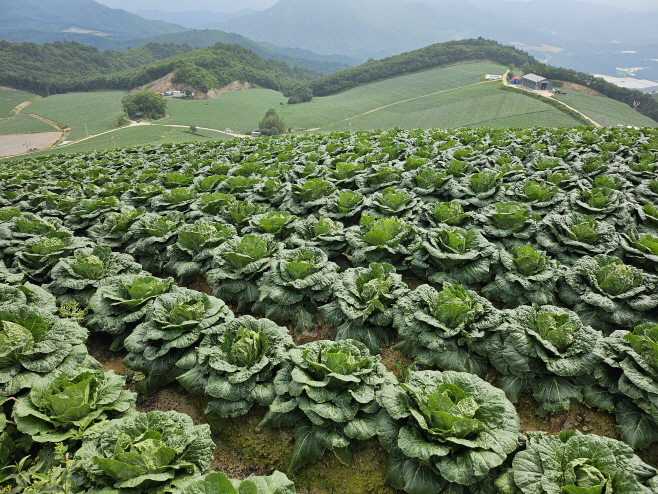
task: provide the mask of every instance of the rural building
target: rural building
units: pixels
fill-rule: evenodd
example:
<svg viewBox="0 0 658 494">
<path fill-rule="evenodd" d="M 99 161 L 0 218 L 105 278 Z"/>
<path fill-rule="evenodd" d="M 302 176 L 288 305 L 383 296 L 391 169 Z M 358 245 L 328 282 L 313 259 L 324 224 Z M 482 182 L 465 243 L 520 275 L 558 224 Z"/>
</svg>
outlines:
<svg viewBox="0 0 658 494">
<path fill-rule="evenodd" d="M 522 83 L 524 87 L 535 90 L 552 90 L 552 85 L 551 81 L 543 77 L 533 74 L 527 74 L 522 77 Z"/>
<path fill-rule="evenodd" d="M 487 74 L 485 76 L 485 80 L 489 81 L 490 80 L 501 80 L 503 76 L 499 75 L 495 75 Z"/>
<path fill-rule="evenodd" d="M 515 85 L 522 85 L 523 83 L 521 78 L 517 76 L 518 77 L 515 77 L 510 80 L 510 84 Z"/>
</svg>

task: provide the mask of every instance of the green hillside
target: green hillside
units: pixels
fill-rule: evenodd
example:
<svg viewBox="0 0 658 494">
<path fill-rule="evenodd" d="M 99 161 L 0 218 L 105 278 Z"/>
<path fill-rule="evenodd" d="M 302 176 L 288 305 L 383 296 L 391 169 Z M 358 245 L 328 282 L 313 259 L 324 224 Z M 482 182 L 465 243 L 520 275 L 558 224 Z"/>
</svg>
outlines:
<svg viewBox="0 0 658 494">
<path fill-rule="evenodd" d="M 210 131 L 199 130 L 194 134 L 188 129 L 177 128 L 157 125 L 158 126 L 141 126 L 118 129 L 110 133 L 103 134 L 77 143 L 64 146 L 55 150 L 56 154 L 79 152 L 91 152 L 97 150 L 113 149 L 115 145 L 119 148 L 147 145 L 160 145 L 166 143 L 197 142 L 207 142 L 220 140 L 224 138 L 224 134 Z"/>
<path fill-rule="evenodd" d="M 111 129 L 118 119 L 124 114 L 121 99 L 128 93 L 121 91 L 77 93 L 55 95 L 41 99 L 29 105 L 29 113 L 35 114 L 72 129 L 67 140 L 77 140 L 86 136 L 88 131 L 91 136 Z"/>
<path fill-rule="evenodd" d="M 21 103 L 30 99 L 36 95 L 19 91 L 0 90 L 0 119 L 7 117 L 13 109 Z"/>
<path fill-rule="evenodd" d="M 146 84 L 180 68 L 187 67 L 188 80 L 183 80 L 202 90 L 197 84 L 200 80 L 215 87 L 221 87 L 236 80 L 253 82 L 267 88 L 285 91 L 290 91 L 301 82 L 309 81 L 322 74 L 298 67 L 293 68 L 281 61 L 264 59 L 252 51 L 239 46 L 218 43 L 212 47 L 194 50 L 189 45 L 151 44 L 129 50 L 117 52 L 110 51 L 100 52 L 97 48 L 69 42 L 56 42 L 52 44 L 14 43 L 0 40 L 0 85 L 37 92 L 46 95 L 58 93 L 107 89 L 131 89 Z"/>
<path fill-rule="evenodd" d="M 0 16 L 0 29 L 25 29 L 60 32 L 70 28 L 75 28 L 93 31 L 97 31 L 123 38 L 145 37 L 184 31 L 184 27 L 160 21 L 150 21 L 123 10 L 110 8 L 91 0 L 3 0 L 2 5 L 2 16 Z"/>
<path fill-rule="evenodd" d="M 23 114 L 18 114 L 2 120 L 0 122 L 0 135 L 21 134 L 27 134 L 45 132 L 53 132 L 59 130 L 50 125 L 29 115 Z"/>
<path fill-rule="evenodd" d="M 101 52 L 97 48 L 73 42 L 55 42 L 51 44 L 16 43 L 0 40 L 0 85 L 36 92 L 45 95 L 75 90 L 103 89 L 101 82 L 105 76 L 137 67 L 141 67 L 160 60 L 192 51 L 192 47 L 188 45 L 158 44 L 154 43 L 123 51 L 109 51 Z M 90 84 L 88 80 L 94 80 L 96 85 Z"/>
<path fill-rule="evenodd" d="M 554 98 L 564 102 L 588 116 L 603 125 L 609 126 L 614 125 L 629 125 L 641 127 L 645 126 L 650 127 L 657 127 L 658 123 L 655 121 L 638 112 L 634 112 L 632 108 L 624 103 L 610 98 L 592 95 L 573 90 L 568 92 L 568 96 L 555 96 Z"/>
<path fill-rule="evenodd" d="M 150 43 L 183 45 L 187 43 L 191 47 L 199 48 L 212 46 L 219 42 L 227 44 L 236 44 L 252 50 L 262 57 L 283 61 L 292 67 L 296 66 L 318 71 L 324 74 L 332 73 L 364 62 L 362 60 L 340 55 L 322 55 L 305 50 L 275 46 L 269 43 L 257 43 L 243 36 L 218 30 L 192 30 L 143 38 L 119 39 L 112 37 L 78 33 L 45 31 L 22 29 L 0 29 L 0 38 L 14 42 L 31 42 L 41 44 L 65 40 L 72 41 L 85 45 L 96 47 L 101 51 L 110 50 L 119 51 L 142 46 Z"/>
<path fill-rule="evenodd" d="M 316 79 L 309 84 L 314 96 L 324 96 L 342 91 L 356 86 L 415 72 L 466 61 L 475 61 L 490 60 L 506 66 L 512 64 L 518 67 L 537 61 L 525 52 L 510 46 L 504 46 L 494 41 L 478 38 L 434 44 L 423 48 L 380 60 L 372 60 L 364 64 Z"/>
<path fill-rule="evenodd" d="M 167 117 L 148 126 L 118 129 L 116 143 L 122 147 L 133 145 L 193 140 L 216 140 L 225 136 L 217 131 L 228 129 L 246 135 L 256 128 L 267 110 L 272 107 L 295 132 L 320 131 L 368 130 L 393 127 L 410 128 L 505 127 L 564 127 L 581 125 L 573 117 L 545 102 L 515 91 L 502 91 L 497 82 L 481 82 L 483 74 L 503 74 L 507 67 L 490 63 L 468 63 L 419 72 L 359 86 L 335 95 L 314 98 L 312 102 L 300 105 L 285 105 L 286 99 L 280 92 L 264 89 L 225 93 L 212 100 L 167 100 Z M 122 114 L 121 99 L 126 93 L 119 91 L 61 94 L 41 99 L 30 105 L 29 112 L 72 128 L 68 140 L 76 140 L 86 137 L 85 123 L 91 136 L 111 129 Z M 631 110 L 627 105 L 610 99 L 569 91 L 569 104 L 600 123 L 608 125 L 626 124 Z M 105 149 L 113 145 L 108 133 L 77 144 L 70 148 L 91 151 L 97 146 Z M 636 112 L 629 123 L 635 126 L 658 127 L 657 123 Z M 197 135 L 188 131 L 191 125 L 199 127 Z M 172 128 L 173 124 L 184 128 Z"/>
<path fill-rule="evenodd" d="M 636 102 L 639 103 L 638 112 L 658 122 L 658 101 L 649 94 L 641 91 L 624 88 L 608 82 L 601 78 L 594 77 L 593 75 L 569 69 L 565 69 L 543 64 L 537 64 L 527 69 L 527 71 L 554 80 L 565 81 L 575 83 L 592 89 L 608 97 L 631 106 Z"/>
<path fill-rule="evenodd" d="M 481 83 L 480 79 L 485 73 L 502 74 L 506 68 L 497 64 L 473 63 L 425 71 L 364 85 L 332 96 L 314 98 L 312 102 L 299 105 L 280 105 L 286 100 L 275 91 L 255 90 L 239 93 L 225 93 L 219 98 L 208 101 L 169 101 L 167 113 L 171 116 L 159 122 L 168 124 L 195 125 L 212 128 L 251 131 L 268 108 L 274 107 L 287 124 L 295 130 L 318 129 L 322 131 L 349 130 L 349 121 L 353 130 L 365 130 L 390 127 L 415 128 L 478 126 L 571 126 L 580 125 L 577 121 L 545 103 L 527 97 L 522 94 L 509 94 L 498 89 L 495 82 Z"/>
<path fill-rule="evenodd" d="M 117 146 L 164 143 L 176 138 L 180 141 L 220 139 L 224 134 L 202 129 L 207 128 L 222 131 L 228 128 L 237 133 L 250 133 L 269 108 L 276 108 L 278 113 L 295 132 L 316 129 L 320 131 L 349 130 L 352 121 L 352 130 L 387 128 L 398 126 L 402 128 L 444 128 L 470 126 L 510 127 L 555 126 L 577 126 L 578 122 L 552 106 L 524 95 L 500 90 L 496 82 L 481 82 L 481 76 L 487 73 L 502 74 L 506 69 L 502 65 L 486 63 L 470 63 L 420 72 L 362 86 L 331 96 L 315 98 L 311 103 L 300 105 L 285 105 L 286 98 L 279 92 L 263 89 L 226 93 L 212 100 L 167 100 L 167 117 L 148 126 L 123 128 L 113 132 Z M 110 130 L 121 113 L 121 99 L 125 92 L 101 92 L 58 95 L 39 100 L 30 106 L 31 112 L 72 128 L 69 139 L 75 140 L 85 137 L 85 122 L 91 135 Z M 90 151 L 99 146 L 104 150 L 113 145 L 108 133 L 56 151 L 72 150 Z M 200 128 L 196 135 L 188 131 L 191 124 Z M 172 128 L 171 125 L 179 125 L 185 128 Z"/>
</svg>

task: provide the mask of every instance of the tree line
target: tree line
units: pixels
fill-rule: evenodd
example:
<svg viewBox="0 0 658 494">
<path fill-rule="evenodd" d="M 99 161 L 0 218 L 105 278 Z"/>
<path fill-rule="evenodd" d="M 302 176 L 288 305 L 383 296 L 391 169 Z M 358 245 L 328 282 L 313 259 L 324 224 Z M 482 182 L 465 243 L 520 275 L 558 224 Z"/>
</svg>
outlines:
<svg viewBox="0 0 658 494">
<path fill-rule="evenodd" d="M 358 66 L 315 79 L 308 84 L 314 96 L 324 96 L 336 93 L 360 85 L 414 72 L 425 70 L 463 61 L 490 60 L 506 66 L 513 64 L 517 66 L 537 63 L 536 59 L 525 52 L 510 46 L 504 46 L 494 41 L 478 38 L 434 44 L 420 49 L 379 60 L 372 60 Z"/>
</svg>

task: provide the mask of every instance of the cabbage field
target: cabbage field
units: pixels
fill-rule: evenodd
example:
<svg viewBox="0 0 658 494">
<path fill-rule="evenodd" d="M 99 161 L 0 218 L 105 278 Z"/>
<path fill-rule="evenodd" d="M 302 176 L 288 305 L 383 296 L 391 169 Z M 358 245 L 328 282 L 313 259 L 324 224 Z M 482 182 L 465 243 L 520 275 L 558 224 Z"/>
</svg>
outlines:
<svg viewBox="0 0 658 494">
<path fill-rule="evenodd" d="M 658 129 L 514 129 L 402 130 L 268 137 L 41 157 L 2 164 L 0 178 L 0 492 L 123 494 L 261 494 L 379 492 L 371 485 L 324 488 L 320 479 L 310 491 L 294 484 L 317 463 L 351 465 L 361 445 L 377 441 L 389 459 L 377 474 L 388 484 L 387 491 L 414 494 L 658 494 L 657 450 L 658 434 Z M 280 472 L 237 479 L 209 468 L 216 450 L 213 419 L 237 429 L 255 409 L 262 411 L 260 423 L 247 432 L 254 436 L 275 428 L 290 436 L 291 452 Z M 519 403 L 530 396 L 540 418 L 578 406 L 614 414 L 619 440 L 579 430 L 544 432 L 521 429 Z M 174 382 L 205 406 L 203 424 L 178 411 L 138 411 L 138 403 Z M 122 357 L 129 375 L 107 370 L 87 350 L 99 341 Z M 392 347 L 400 357 L 397 368 L 381 356 Z"/>
</svg>

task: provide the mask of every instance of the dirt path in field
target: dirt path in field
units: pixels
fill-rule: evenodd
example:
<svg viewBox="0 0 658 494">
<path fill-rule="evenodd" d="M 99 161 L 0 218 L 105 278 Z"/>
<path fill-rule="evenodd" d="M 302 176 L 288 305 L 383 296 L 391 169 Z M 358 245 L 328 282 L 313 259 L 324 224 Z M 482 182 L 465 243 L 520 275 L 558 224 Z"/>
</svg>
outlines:
<svg viewBox="0 0 658 494">
<path fill-rule="evenodd" d="M 317 128 L 307 129 L 308 132 L 320 130 L 334 125 L 349 121 L 357 118 L 363 116 L 397 105 L 420 99 L 456 90 L 457 90 L 497 81 L 483 81 L 472 84 L 439 91 L 432 93 L 411 98 L 403 100 L 382 106 L 357 115 L 340 120 Z"/>
<path fill-rule="evenodd" d="M 251 137 L 250 135 L 238 134 L 239 133 L 228 132 L 216 129 L 203 127 L 197 127 L 198 130 L 206 130 L 215 132 L 223 134 L 234 137 L 244 138 L 247 137 Z M 188 128 L 191 126 L 187 125 L 168 124 L 167 126 L 179 128 Z"/>
<path fill-rule="evenodd" d="M 573 111 L 577 113 L 587 120 L 591 122 L 595 127 L 602 127 L 602 125 L 598 123 L 588 116 L 584 114 L 580 111 L 574 108 L 559 100 L 552 98 L 552 95 L 546 91 L 539 91 L 534 94 L 538 94 L 544 97 L 549 98 L 563 105 Z M 503 84 L 506 86 L 511 87 L 507 80 L 508 69 L 503 77 Z M 517 88 L 513 89 L 518 89 L 525 92 L 525 89 Z"/>
<path fill-rule="evenodd" d="M 131 121 L 129 125 L 88 136 L 66 144 L 60 147 L 66 147 L 75 144 L 106 134 L 132 127 L 141 126 L 154 126 L 170 128 L 187 128 L 191 127 L 187 125 L 178 125 L 170 124 L 166 125 L 160 124 L 156 124 L 149 122 L 138 122 Z M 217 129 L 202 127 L 197 127 L 198 130 L 207 130 L 233 137 L 238 137 L 242 138 L 251 136 L 223 131 Z"/>
<path fill-rule="evenodd" d="M 34 114 L 30 113 L 26 115 L 28 115 L 41 121 L 50 125 L 55 128 L 59 130 L 62 130 L 58 124 L 44 117 Z M 70 131 L 70 127 L 66 129 Z"/>
<path fill-rule="evenodd" d="M 21 111 L 32 103 L 40 99 L 42 99 L 41 96 L 36 96 L 32 98 L 21 103 L 14 108 L 9 114 L 9 116 L 13 116 L 19 114 Z"/>
</svg>

